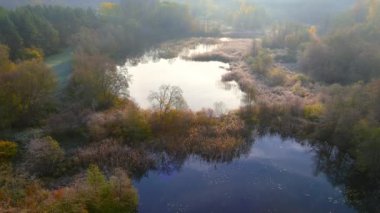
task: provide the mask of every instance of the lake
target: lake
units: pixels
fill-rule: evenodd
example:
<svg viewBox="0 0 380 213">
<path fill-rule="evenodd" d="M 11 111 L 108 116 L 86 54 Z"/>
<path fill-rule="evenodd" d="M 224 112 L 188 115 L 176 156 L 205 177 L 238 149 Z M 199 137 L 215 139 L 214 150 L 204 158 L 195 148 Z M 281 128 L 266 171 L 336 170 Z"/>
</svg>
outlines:
<svg viewBox="0 0 380 213">
<path fill-rule="evenodd" d="M 341 187 L 334 187 L 323 172 L 319 170 L 317 153 L 314 148 L 306 143 L 302 144 L 290 139 L 284 139 L 276 135 L 266 135 L 256 137 L 240 148 L 227 155 L 226 159 L 219 158 L 209 159 L 187 154 L 175 156 L 165 162 L 163 168 L 157 168 L 147 172 L 146 176 L 133 182 L 139 193 L 139 212 L 145 213 L 156 212 L 272 212 L 354 212 L 345 201 Z M 174 58 L 155 57 L 153 53 L 148 53 L 139 60 L 127 62 L 124 66 L 131 78 L 131 83 L 129 89 L 130 96 L 143 108 L 150 108 L 148 97 L 152 91 L 157 91 L 161 85 L 166 84 L 180 87 L 183 91 L 183 95 L 190 108 L 195 111 L 207 108 L 213 108 L 221 103 L 228 110 L 239 108 L 242 104 L 243 94 L 236 83 L 224 83 L 220 80 L 224 74 L 228 72 L 229 64 L 215 61 L 203 62 L 187 60 L 183 56 L 206 53 L 216 49 L 216 45 L 200 44 L 194 48 L 186 48 Z"/>
<path fill-rule="evenodd" d="M 129 93 L 132 99 L 143 108 L 149 108 L 151 105 L 148 99 L 150 93 L 158 90 L 161 85 L 179 86 L 183 90 L 183 95 L 190 109 L 196 111 L 206 108 L 212 108 L 216 105 L 222 106 L 226 110 L 236 109 L 240 107 L 243 94 L 239 89 L 236 82 L 230 82 L 226 83 L 221 81 L 222 76 L 228 72 L 229 64 L 215 61 L 203 62 L 185 60 L 182 56 L 186 55 L 190 56 L 194 54 L 206 53 L 216 48 L 216 45 L 207 45 L 201 44 L 193 48 L 189 49 L 185 48 L 179 56 L 169 59 L 162 58 L 156 59 L 149 54 L 145 55 L 139 63 L 135 64 L 128 62 L 124 65 L 131 77 L 131 83 L 129 87 Z"/>
<path fill-rule="evenodd" d="M 191 157 L 185 161 L 181 168 L 170 173 L 156 171 L 152 171 L 139 181 L 134 182 L 139 194 L 139 211 L 143 213 L 154 212 L 275 212 L 355 212 L 345 202 L 341 189 L 332 186 L 323 173 L 316 175 L 315 155 L 310 146 L 301 144 L 289 139 L 285 140 L 276 135 L 265 135 L 257 138 L 247 154 L 243 155 L 229 163 L 217 163 L 207 162 L 196 157 Z"/>
</svg>

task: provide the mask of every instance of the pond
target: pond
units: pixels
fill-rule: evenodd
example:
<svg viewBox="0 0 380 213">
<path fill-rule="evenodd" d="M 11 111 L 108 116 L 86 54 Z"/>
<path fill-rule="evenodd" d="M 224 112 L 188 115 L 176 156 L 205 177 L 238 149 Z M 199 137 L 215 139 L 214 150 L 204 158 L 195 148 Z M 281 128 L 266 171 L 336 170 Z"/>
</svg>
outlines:
<svg viewBox="0 0 380 213">
<path fill-rule="evenodd" d="M 145 213 L 150 212 L 282 212 L 355 212 L 346 204 L 340 188 L 331 186 L 323 172 L 316 176 L 316 154 L 309 145 L 302 145 L 290 139 L 283 139 L 276 135 L 268 135 L 259 137 L 255 140 L 247 153 L 228 163 L 217 163 L 207 162 L 197 157 L 189 157 L 179 169 L 169 172 L 150 171 L 147 176 L 134 183 L 139 193 L 139 212 Z"/>
<path fill-rule="evenodd" d="M 185 55 L 190 56 L 194 54 L 199 54 L 209 52 L 216 48 L 216 45 L 207 45 L 201 44 L 193 48 L 185 48 L 179 56 L 169 59 L 152 57 L 149 53 L 142 58 L 137 64 L 127 62 L 124 66 L 131 77 L 131 83 L 129 87 L 129 93 L 132 99 L 143 108 L 149 108 L 151 105 L 148 99 L 150 93 L 158 90 L 161 85 L 179 86 L 183 90 L 183 95 L 190 109 L 196 111 L 206 108 L 212 108 L 216 105 L 222 106 L 226 110 L 236 109 L 240 107 L 243 94 L 239 89 L 237 83 L 233 82 L 226 83 L 221 81 L 222 76 L 228 72 L 229 64 L 215 61 L 202 62 L 186 60 L 181 56 Z"/>
</svg>

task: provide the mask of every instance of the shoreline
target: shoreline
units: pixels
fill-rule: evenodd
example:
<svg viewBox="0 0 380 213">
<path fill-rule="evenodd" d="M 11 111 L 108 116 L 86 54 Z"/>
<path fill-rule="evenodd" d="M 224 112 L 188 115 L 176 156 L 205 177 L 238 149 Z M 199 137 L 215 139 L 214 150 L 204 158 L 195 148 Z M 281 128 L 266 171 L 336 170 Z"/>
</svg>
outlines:
<svg viewBox="0 0 380 213">
<path fill-rule="evenodd" d="M 199 61 L 212 61 L 212 60 L 224 62 L 230 64 L 229 73 L 222 76 L 222 81 L 228 82 L 229 81 L 236 81 L 243 92 L 249 93 L 253 89 L 255 89 L 256 99 L 258 102 L 283 104 L 289 102 L 289 100 L 301 101 L 301 102 L 306 104 L 315 102 L 319 95 L 318 91 L 320 87 L 319 85 L 312 82 L 307 82 L 303 84 L 296 85 L 298 81 L 290 82 L 290 83 L 278 86 L 272 86 L 267 84 L 265 77 L 256 73 L 252 72 L 247 60 L 253 47 L 253 39 L 242 39 L 234 38 L 221 40 L 220 38 L 215 38 L 215 43 L 218 45 L 216 49 L 207 53 L 195 55 L 190 58 L 190 60 Z M 277 68 L 281 70 L 286 79 L 296 79 L 300 74 L 286 67 L 280 63 L 274 63 L 273 68 Z M 298 91 L 301 90 L 303 94 L 297 94 L 295 88 L 296 86 Z"/>
</svg>

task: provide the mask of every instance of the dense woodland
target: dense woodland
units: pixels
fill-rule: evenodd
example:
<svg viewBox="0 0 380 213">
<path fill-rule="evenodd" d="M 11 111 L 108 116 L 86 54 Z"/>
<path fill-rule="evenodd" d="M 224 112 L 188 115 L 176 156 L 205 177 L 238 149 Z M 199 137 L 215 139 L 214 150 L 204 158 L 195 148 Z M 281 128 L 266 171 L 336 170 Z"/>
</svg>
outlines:
<svg viewBox="0 0 380 213">
<path fill-rule="evenodd" d="M 196 155 L 209 162 L 229 162 L 249 151 L 252 129 L 261 133 L 274 132 L 303 141 L 310 141 L 317 154 L 317 172 L 325 172 L 332 184 L 345 187 L 346 201 L 359 211 L 372 212 L 379 210 L 380 192 L 380 169 L 379 162 L 380 138 L 380 13 L 376 1 L 364 2 L 332 19 L 331 23 L 314 26 L 309 23 L 273 22 L 263 8 L 250 1 L 218 5 L 210 1 L 209 8 L 201 7 L 199 0 L 188 5 L 150 0 L 122 0 L 118 3 L 110 2 L 100 4 L 97 9 L 39 5 L 31 6 L 3 5 L 11 9 L 0 8 L 0 191 L 0 212 L 136 212 L 138 203 L 137 193 L 129 178 L 140 179 L 148 170 L 162 170 L 170 173 L 180 168 L 188 156 Z M 152 109 L 141 109 L 128 98 L 129 78 L 117 72 L 116 65 L 127 57 L 135 57 L 163 41 L 196 36 L 216 36 L 226 23 L 237 30 L 267 31 L 261 42 L 256 42 L 246 61 L 253 75 L 258 75 L 271 87 L 292 85 L 295 91 L 302 85 L 318 84 L 320 95 L 309 103 L 301 103 L 290 99 L 286 104 L 257 99 L 255 85 L 238 84 L 246 95 L 247 104 L 241 109 L 220 115 L 214 110 L 192 111 L 188 109 L 179 87 L 164 85 L 150 96 Z M 44 62 L 45 57 L 61 52 L 69 47 L 73 49 L 72 73 L 66 86 L 61 90 L 54 72 Z M 297 63 L 298 71 L 296 78 L 288 78 L 276 63 Z M 214 24 L 215 30 L 205 27 L 205 19 L 210 21 L 223 20 Z M 285 54 L 277 55 L 272 53 L 277 49 L 285 50 Z M 228 16 L 220 17 L 230 7 Z"/>
</svg>

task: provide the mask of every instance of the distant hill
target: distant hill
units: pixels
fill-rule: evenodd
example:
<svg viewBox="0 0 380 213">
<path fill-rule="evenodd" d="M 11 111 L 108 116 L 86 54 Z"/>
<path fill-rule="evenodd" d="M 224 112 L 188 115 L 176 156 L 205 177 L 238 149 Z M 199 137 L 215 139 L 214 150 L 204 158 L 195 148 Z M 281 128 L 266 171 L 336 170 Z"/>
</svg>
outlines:
<svg viewBox="0 0 380 213">
<path fill-rule="evenodd" d="M 98 7 L 100 3 L 107 1 L 108 2 L 119 2 L 119 0 L 0 0 L 0 6 L 3 7 L 10 9 L 18 7 L 18 6 L 33 5 L 45 4 L 50 5 L 57 5 L 75 7 L 87 8 L 90 7 L 94 8 Z"/>
</svg>

